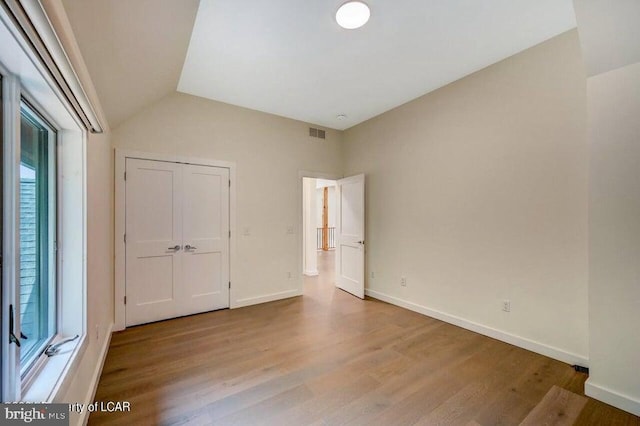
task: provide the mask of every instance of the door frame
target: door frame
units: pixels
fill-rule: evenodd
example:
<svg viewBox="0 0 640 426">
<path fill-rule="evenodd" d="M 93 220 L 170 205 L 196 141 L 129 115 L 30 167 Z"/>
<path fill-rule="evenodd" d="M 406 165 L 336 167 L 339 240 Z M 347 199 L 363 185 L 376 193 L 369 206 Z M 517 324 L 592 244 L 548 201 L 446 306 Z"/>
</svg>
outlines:
<svg viewBox="0 0 640 426">
<path fill-rule="evenodd" d="M 126 158 L 205 166 L 225 168 L 229 169 L 229 175 L 231 183 L 229 193 L 229 223 L 231 234 L 229 249 L 229 278 L 232 283 L 237 269 L 236 244 L 237 240 L 236 231 L 236 163 L 227 161 L 152 153 L 115 148 L 115 203 L 114 250 L 115 260 L 114 283 L 114 331 L 124 330 L 126 326 L 126 311 L 124 301 L 126 293 L 126 270 L 125 265 L 126 251 L 124 239 L 126 214 L 125 189 Z M 229 288 L 229 303 L 230 309 L 235 308 L 237 304 L 233 297 L 234 287 Z"/>
<path fill-rule="evenodd" d="M 298 237 L 297 250 L 298 255 L 297 258 L 298 295 L 303 295 L 304 286 L 303 263 L 304 262 L 303 255 L 304 234 L 303 229 L 303 218 L 304 214 L 303 205 L 304 200 L 303 195 L 303 178 L 309 178 L 333 180 L 338 180 L 343 178 L 345 176 L 335 173 L 329 173 L 319 172 L 300 170 L 298 174 L 297 190 L 298 194 L 297 198 L 298 210 L 298 227 L 299 233 Z"/>
</svg>

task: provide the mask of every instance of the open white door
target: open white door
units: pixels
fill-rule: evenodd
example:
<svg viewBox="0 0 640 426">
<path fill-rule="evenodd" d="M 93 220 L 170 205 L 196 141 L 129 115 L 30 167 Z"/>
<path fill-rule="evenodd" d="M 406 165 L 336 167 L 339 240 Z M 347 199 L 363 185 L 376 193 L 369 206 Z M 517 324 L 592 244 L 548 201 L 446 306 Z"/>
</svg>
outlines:
<svg viewBox="0 0 640 426">
<path fill-rule="evenodd" d="M 342 179 L 337 181 L 337 222 L 336 263 L 336 286 L 364 300 L 365 272 L 364 258 L 365 254 L 364 246 L 365 224 L 365 200 L 364 196 L 365 186 L 365 176 L 362 174 Z"/>
</svg>

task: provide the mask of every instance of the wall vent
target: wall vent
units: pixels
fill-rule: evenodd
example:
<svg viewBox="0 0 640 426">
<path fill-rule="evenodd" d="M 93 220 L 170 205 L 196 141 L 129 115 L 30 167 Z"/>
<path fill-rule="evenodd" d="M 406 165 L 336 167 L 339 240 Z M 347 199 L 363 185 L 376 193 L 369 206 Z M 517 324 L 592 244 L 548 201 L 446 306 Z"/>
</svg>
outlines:
<svg viewBox="0 0 640 426">
<path fill-rule="evenodd" d="M 316 128 L 311 128 L 310 126 L 309 131 L 309 136 L 311 137 L 323 139 L 326 139 L 326 134 L 325 130 L 321 130 Z"/>
</svg>

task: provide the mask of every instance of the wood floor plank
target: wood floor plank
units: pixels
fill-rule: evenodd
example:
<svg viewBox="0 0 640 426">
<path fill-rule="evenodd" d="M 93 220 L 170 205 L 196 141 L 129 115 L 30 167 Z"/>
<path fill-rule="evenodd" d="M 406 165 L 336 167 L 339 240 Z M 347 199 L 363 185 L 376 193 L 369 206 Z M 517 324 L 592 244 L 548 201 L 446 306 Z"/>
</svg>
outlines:
<svg viewBox="0 0 640 426">
<path fill-rule="evenodd" d="M 261 425 L 274 423 L 279 414 L 312 399 L 315 395 L 305 385 L 301 385 L 284 392 L 283 392 L 249 407 L 243 410 L 241 410 L 215 421 L 215 425 Z M 210 422 L 215 420 L 209 416 Z"/>
<path fill-rule="evenodd" d="M 219 311 L 135 327 L 114 334 L 96 394 L 96 401 L 130 401 L 131 413 L 92 412 L 89 421 L 90 425 L 365 425 L 442 424 L 465 425 L 518 425 L 552 391 L 562 396 L 565 389 L 583 397 L 584 374 L 576 372 L 568 365 L 446 323 L 369 298 L 361 300 L 335 288 L 331 280 L 332 253 L 324 254 L 319 263 L 321 276 L 306 279 L 304 296 L 240 309 Z M 640 425 L 639 418 L 585 397 L 586 403 L 575 419 L 576 425 Z M 561 409 L 573 414 L 577 405 L 570 398 L 564 406 L 544 405 L 546 413 L 535 413 L 539 420 Z"/>
<path fill-rule="evenodd" d="M 599 401 L 590 398 L 575 423 L 576 426 L 600 425 L 623 426 L 640 426 L 640 417 L 633 416 L 616 408 Z"/>
<path fill-rule="evenodd" d="M 566 390 L 554 385 L 547 393 L 540 403 L 530 412 L 521 424 L 521 426 L 570 426 L 574 424 L 587 402 L 587 398 Z"/>
</svg>

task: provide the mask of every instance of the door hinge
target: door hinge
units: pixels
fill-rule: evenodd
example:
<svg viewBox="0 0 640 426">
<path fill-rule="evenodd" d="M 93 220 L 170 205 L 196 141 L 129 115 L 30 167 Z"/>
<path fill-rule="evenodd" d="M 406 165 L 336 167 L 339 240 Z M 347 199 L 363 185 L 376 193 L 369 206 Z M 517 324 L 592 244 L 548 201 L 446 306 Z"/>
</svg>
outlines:
<svg viewBox="0 0 640 426">
<path fill-rule="evenodd" d="M 124 243 L 126 243 L 126 232 L 123 237 Z"/>
<path fill-rule="evenodd" d="M 229 189 L 231 186 L 231 180 L 227 181 L 229 182 Z"/>
<path fill-rule="evenodd" d="M 231 238 L 231 232 L 229 229 L 229 238 Z"/>
<path fill-rule="evenodd" d="M 231 283 L 229 280 L 229 288 L 228 286 L 229 290 L 231 287 Z"/>
<path fill-rule="evenodd" d="M 127 174 L 125 170 L 124 175 L 124 179 L 126 182 L 127 176 Z"/>
<path fill-rule="evenodd" d="M 127 302 L 127 298 L 128 297 L 124 296 L 124 303 L 126 306 Z"/>
</svg>

